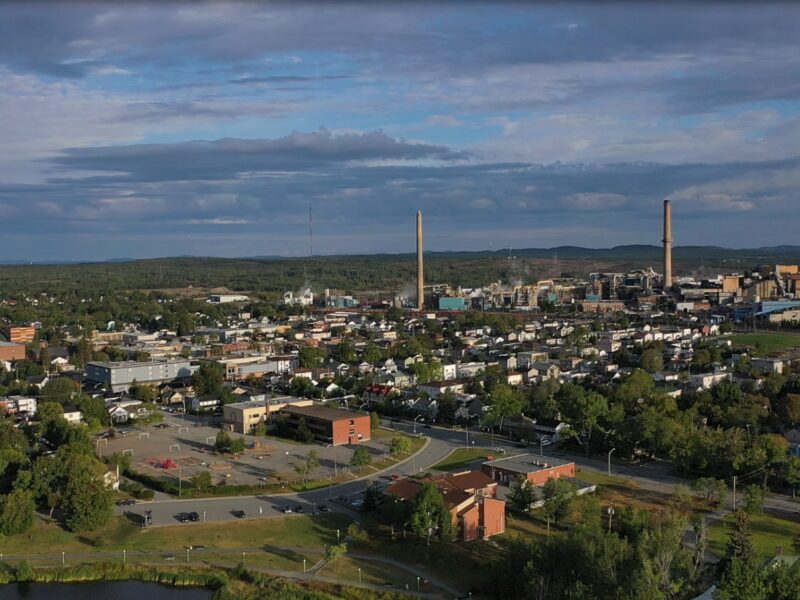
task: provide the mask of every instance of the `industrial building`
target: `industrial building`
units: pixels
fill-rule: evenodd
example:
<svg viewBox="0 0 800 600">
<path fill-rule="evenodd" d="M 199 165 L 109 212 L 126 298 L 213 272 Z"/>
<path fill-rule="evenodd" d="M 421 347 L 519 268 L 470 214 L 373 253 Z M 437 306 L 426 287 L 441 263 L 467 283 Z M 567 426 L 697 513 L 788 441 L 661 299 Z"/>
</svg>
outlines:
<svg viewBox="0 0 800 600">
<path fill-rule="evenodd" d="M 138 362 L 129 361 L 123 362 L 91 362 L 86 364 L 86 380 L 100 384 L 107 390 L 115 392 L 127 391 L 133 382 L 143 384 L 156 385 L 190 377 L 195 369 L 188 360 L 174 359 L 173 360 Z"/>
<path fill-rule="evenodd" d="M 289 405 L 282 409 L 281 413 L 287 416 L 286 425 L 291 428 L 296 429 L 302 420 L 313 434 L 315 439 L 320 442 L 331 444 L 335 446 L 365 442 L 371 439 L 370 414 L 315 405 L 307 406 Z"/>
</svg>

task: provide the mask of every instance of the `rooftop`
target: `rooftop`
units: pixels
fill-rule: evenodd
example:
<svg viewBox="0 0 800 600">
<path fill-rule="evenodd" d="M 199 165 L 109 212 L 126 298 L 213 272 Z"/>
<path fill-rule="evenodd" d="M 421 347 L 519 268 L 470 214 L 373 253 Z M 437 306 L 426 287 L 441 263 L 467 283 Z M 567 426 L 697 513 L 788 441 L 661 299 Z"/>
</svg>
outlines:
<svg viewBox="0 0 800 600">
<path fill-rule="evenodd" d="M 538 471 L 570 464 L 573 462 L 552 457 L 528 453 L 507 457 L 485 462 L 482 464 L 520 473 L 532 473 Z"/>
<path fill-rule="evenodd" d="M 141 362 L 133 361 L 121 361 L 117 362 L 105 361 L 94 361 L 87 363 L 87 366 L 91 365 L 99 367 L 112 369 L 117 368 L 129 368 L 147 366 L 152 366 L 168 364 L 187 363 L 191 362 L 187 359 L 166 359 L 164 360 L 154 360 Z"/>
<path fill-rule="evenodd" d="M 285 412 L 299 415 L 312 417 L 332 421 L 367 416 L 367 413 L 363 413 L 354 411 L 323 406 L 315 405 L 306 407 L 296 406 L 286 407 Z"/>
</svg>

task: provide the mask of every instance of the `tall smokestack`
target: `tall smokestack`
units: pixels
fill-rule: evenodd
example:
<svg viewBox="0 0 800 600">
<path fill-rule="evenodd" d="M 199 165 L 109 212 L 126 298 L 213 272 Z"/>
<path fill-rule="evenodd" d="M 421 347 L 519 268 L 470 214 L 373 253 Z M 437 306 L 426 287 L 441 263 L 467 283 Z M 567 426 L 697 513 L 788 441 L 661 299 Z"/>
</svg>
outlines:
<svg viewBox="0 0 800 600">
<path fill-rule="evenodd" d="M 672 278 L 672 241 L 671 204 L 670 200 L 664 200 L 663 235 L 663 287 L 665 291 L 672 288 L 673 283 Z"/>
<path fill-rule="evenodd" d="M 417 259 L 417 307 L 420 311 L 424 309 L 424 273 L 423 250 L 423 237 L 422 214 L 421 210 L 417 211 L 416 225 Z"/>
</svg>

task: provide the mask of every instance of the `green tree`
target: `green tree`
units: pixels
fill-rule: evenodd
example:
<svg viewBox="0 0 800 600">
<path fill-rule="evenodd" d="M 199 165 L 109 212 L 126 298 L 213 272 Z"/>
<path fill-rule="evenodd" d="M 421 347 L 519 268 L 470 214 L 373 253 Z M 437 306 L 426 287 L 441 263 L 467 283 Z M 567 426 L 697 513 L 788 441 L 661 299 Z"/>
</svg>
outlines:
<svg viewBox="0 0 800 600">
<path fill-rule="evenodd" d="M 231 452 L 232 437 L 230 435 L 226 430 L 222 429 L 216 434 L 215 443 L 215 450 L 219 453 L 223 454 Z"/>
<path fill-rule="evenodd" d="M 558 478 L 551 478 L 546 482 L 542 488 L 542 501 L 543 499 L 542 513 L 548 521 L 548 529 L 551 520 L 557 524 L 559 520 L 568 514 L 570 505 L 575 495 L 575 485 L 564 479 Z"/>
<path fill-rule="evenodd" d="M 203 471 L 193 475 L 190 480 L 194 488 L 202 492 L 210 489 L 213 483 L 211 474 L 207 471 Z"/>
<path fill-rule="evenodd" d="M 43 401 L 52 402 L 56 402 L 62 405 L 66 405 L 70 403 L 80 387 L 72 380 L 66 377 L 58 377 L 47 382 L 43 388 L 40 398 Z"/>
<path fill-rule="evenodd" d="M 62 507 L 64 512 L 66 525 L 72 531 L 93 531 L 106 524 L 113 514 L 112 505 L 113 493 L 105 484 L 104 476 L 106 471 L 105 466 L 92 456 L 80 453 L 74 453 L 70 460 Z"/>
<path fill-rule="evenodd" d="M 692 489 L 700 494 L 706 505 L 710 507 L 723 505 L 727 494 L 727 485 L 724 480 L 718 479 L 711 477 L 700 477 L 692 483 Z"/>
<path fill-rule="evenodd" d="M 499 428 L 502 429 L 504 419 L 513 416 L 517 416 L 521 414 L 524 406 L 524 401 L 521 395 L 515 390 L 504 384 L 499 384 L 494 387 L 489 396 L 490 408 L 488 413 L 488 417 L 491 422 L 498 423 Z"/>
<path fill-rule="evenodd" d="M 455 419 L 457 407 L 455 393 L 449 390 L 442 393 L 436 398 L 437 406 L 436 418 L 441 423 L 449 425 L 455 423 Z"/>
<path fill-rule="evenodd" d="M 800 486 L 800 456 L 789 456 L 784 463 L 783 471 L 784 479 L 788 485 L 792 488 L 792 497 L 796 498 L 797 487 Z"/>
<path fill-rule="evenodd" d="M 397 458 L 409 454 L 411 451 L 412 447 L 410 439 L 404 436 L 394 436 L 390 443 L 390 451 L 391 455 Z"/>
<path fill-rule="evenodd" d="M 640 362 L 640 367 L 649 373 L 655 373 L 663 370 L 664 366 L 663 359 L 663 355 L 661 351 L 655 348 L 649 348 L 643 352 Z"/>
<path fill-rule="evenodd" d="M 355 450 L 351 458 L 350 465 L 357 468 L 368 466 L 372 461 L 372 457 L 367 448 L 362 446 L 358 446 Z"/>
<path fill-rule="evenodd" d="M 518 509 L 524 512 L 530 511 L 532 505 L 536 499 L 536 494 L 533 486 L 526 477 L 520 476 L 510 485 L 508 496 L 508 500 Z"/>
<path fill-rule="evenodd" d="M 305 443 L 311 443 L 314 438 L 314 434 L 308 426 L 305 419 L 301 417 L 298 422 L 295 432 L 295 440 Z"/>
<path fill-rule="evenodd" d="M 199 368 L 192 377 L 192 384 L 197 396 L 206 396 L 208 395 L 215 396 L 219 395 L 222 390 L 224 381 L 224 366 L 219 363 L 210 361 L 206 361 L 201 364 Z"/>
<path fill-rule="evenodd" d="M 763 514 L 763 508 L 766 492 L 763 486 L 754 484 L 746 487 L 744 493 L 744 500 L 743 505 L 744 511 L 751 515 L 759 515 Z"/>
<path fill-rule="evenodd" d="M 300 366 L 304 368 L 317 368 L 322 366 L 325 356 L 325 351 L 321 349 L 310 346 L 304 346 L 299 350 L 298 357 Z"/>
<path fill-rule="evenodd" d="M 587 454 L 589 453 L 592 433 L 600 421 L 609 411 L 608 403 L 605 397 L 594 391 L 587 392 L 582 388 L 573 384 L 565 384 L 555 393 L 555 398 L 559 405 L 562 416 L 575 432 L 579 443 L 584 446 Z"/>
<path fill-rule="evenodd" d="M 319 453 L 315 450 L 310 450 L 303 459 L 302 461 L 295 463 L 294 469 L 302 478 L 305 487 L 307 485 L 308 479 L 313 471 L 319 466 Z"/>
<path fill-rule="evenodd" d="M 374 412 L 370 412 L 370 430 L 373 434 L 380 426 L 381 421 L 379 413 L 372 411 Z"/>
<path fill-rule="evenodd" d="M 444 497 L 438 488 L 433 483 L 427 482 L 422 484 L 417 494 L 414 498 L 410 521 L 411 528 L 414 533 L 426 540 L 426 544 L 430 544 L 431 539 L 435 536 L 444 541 L 451 537 L 452 527 L 451 515 L 445 504 Z"/>
<path fill-rule="evenodd" d="M 373 364 L 383 359 L 384 355 L 380 348 L 376 345 L 372 343 L 368 343 L 365 347 L 362 354 L 362 360 L 371 364 Z"/>
<path fill-rule="evenodd" d="M 0 496 L 0 532 L 4 535 L 13 535 L 21 533 L 28 530 L 33 523 L 35 514 L 35 505 L 33 495 L 31 491 L 24 489 L 14 489 L 10 493 Z"/>
</svg>

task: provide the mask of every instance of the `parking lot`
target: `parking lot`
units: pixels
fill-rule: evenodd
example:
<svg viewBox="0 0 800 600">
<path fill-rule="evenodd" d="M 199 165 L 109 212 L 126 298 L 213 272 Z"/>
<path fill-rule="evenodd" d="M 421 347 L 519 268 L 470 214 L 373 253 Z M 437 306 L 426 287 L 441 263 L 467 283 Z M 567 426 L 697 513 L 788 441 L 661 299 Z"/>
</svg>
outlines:
<svg viewBox="0 0 800 600">
<path fill-rule="evenodd" d="M 102 457 L 115 453 L 131 455 L 132 468 L 140 472 L 155 476 L 170 476 L 185 481 L 200 472 L 210 472 L 214 485 L 224 482 L 229 484 L 256 485 L 296 481 L 299 477 L 293 467 L 313 449 L 319 454 L 319 466 L 310 476 L 314 479 L 324 478 L 347 469 L 355 447 L 327 447 L 318 443 L 300 444 L 270 437 L 244 436 L 246 449 L 241 455 L 223 456 L 214 452 L 214 440 L 220 429 L 194 420 L 184 420 L 167 413 L 164 423 L 139 427 L 133 424 L 119 427 L 115 436 L 97 441 L 97 451 Z M 364 443 L 376 461 L 388 452 L 388 438 Z M 232 432 L 231 437 L 243 437 Z"/>
</svg>

